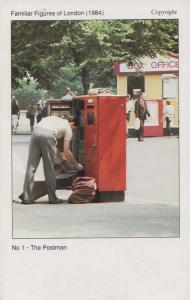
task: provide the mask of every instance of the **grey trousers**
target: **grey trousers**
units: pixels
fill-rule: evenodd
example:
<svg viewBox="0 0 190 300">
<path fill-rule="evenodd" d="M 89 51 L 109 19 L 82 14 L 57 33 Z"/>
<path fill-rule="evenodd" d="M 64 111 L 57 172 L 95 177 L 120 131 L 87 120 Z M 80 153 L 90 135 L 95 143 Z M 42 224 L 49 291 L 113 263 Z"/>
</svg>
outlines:
<svg viewBox="0 0 190 300">
<path fill-rule="evenodd" d="M 34 175 L 41 159 L 42 157 L 45 179 L 49 199 L 50 203 L 56 200 L 56 181 L 54 167 L 54 163 L 56 155 L 56 139 L 53 132 L 43 129 L 35 129 L 31 137 L 29 148 L 29 154 L 26 173 L 24 182 L 23 193 L 23 200 L 34 201 L 32 193 L 34 182 Z"/>
</svg>

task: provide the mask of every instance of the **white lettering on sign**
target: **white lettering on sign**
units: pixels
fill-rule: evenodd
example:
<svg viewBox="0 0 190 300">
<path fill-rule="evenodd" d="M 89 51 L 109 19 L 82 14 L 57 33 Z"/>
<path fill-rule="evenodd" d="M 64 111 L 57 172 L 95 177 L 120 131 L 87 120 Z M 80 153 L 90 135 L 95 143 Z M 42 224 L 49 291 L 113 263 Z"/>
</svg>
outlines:
<svg viewBox="0 0 190 300">
<path fill-rule="evenodd" d="M 61 105 L 57 104 L 59 105 L 52 105 L 52 109 L 55 108 L 69 108 L 69 106 L 67 105 Z"/>
</svg>

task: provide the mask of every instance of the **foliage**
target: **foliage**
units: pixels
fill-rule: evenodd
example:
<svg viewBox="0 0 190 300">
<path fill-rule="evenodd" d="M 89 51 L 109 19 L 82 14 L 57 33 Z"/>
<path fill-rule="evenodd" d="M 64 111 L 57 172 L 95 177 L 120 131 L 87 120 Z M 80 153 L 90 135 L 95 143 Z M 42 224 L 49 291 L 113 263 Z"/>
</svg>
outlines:
<svg viewBox="0 0 190 300">
<path fill-rule="evenodd" d="M 66 88 L 69 87 L 71 90 L 72 91 L 77 94 L 82 94 L 83 92 L 80 74 L 76 71 L 74 67 L 70 66 L 70 67 L 61 68 L 56 75 L 56 78 L 53 83 L 52 96 L 53 96 L 58 99 L 62 97 L 66 92 Z"/>
<path fill-rule="evenodd" d="M 21 79 L 29 74 L 37 80 L 41 88 L 49 90 L 58 95 L 64 90 L 64 85 L 68 86 L 77 91 L 87 93 L 91 81 L 96 86 L 111 86 L 115 87 L 116 82 L 113 73 L 113 63 L 126 61 L 130 64 L 140 66 L 140 57 L 145 56 L 155 57 L 158 54 L 164 54 L 168 52 L 178 52 L 178 20 L 94 20 L 91 21 L 12 21 L 12 88 L 18 87 Z M 30 81 L 30 77 L 28 77 L 28 82 Z"/>
<path fill-rule="evenodd" d="M 47 95 L 47 91 L 38 88 L 38 83 L 35 81 L 31 79 L 30 78 L 30 83 L 27 83 L 27 78 L 26 78 L 22 80 L 19 80 L 19 87 L 16 89 L 12 90 L 12 95 L 16 96 L 16 97 L 19 102 L 20 108 L 22 109 L 26 109 L 27 107 L 31 102 L 32 101 L 36 102 L 43 96 Z"/>
</svg>

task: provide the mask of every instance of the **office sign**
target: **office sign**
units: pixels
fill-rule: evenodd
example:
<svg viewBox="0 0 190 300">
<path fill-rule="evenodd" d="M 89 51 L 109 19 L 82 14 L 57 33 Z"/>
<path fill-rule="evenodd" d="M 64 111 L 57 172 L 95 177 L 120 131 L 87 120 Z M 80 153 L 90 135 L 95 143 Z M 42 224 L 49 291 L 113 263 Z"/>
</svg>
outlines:
<svg viewBox="0 0 190 300">
<path fill-rule="evenodd" d="M 160 56 L 152 59 L 147 57 L 141 60 L 142 66 L 138 68 L 139 67 L 132 67 L 127 64 L 128 63 L 123 63 L 117 64 L 114 66 L 116 75 L 117 74 L 122 74 L 131 75 L 141 73 L 178 73 L 179 66 L 179 62 L 177 58 L 171 57 L 162 57 Z"/>
</svg>

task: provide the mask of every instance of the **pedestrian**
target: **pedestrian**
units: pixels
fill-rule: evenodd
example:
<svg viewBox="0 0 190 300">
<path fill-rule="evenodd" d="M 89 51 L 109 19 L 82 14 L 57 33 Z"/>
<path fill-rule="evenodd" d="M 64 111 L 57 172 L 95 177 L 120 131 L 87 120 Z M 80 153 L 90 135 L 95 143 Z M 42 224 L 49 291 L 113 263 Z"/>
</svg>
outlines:
<svg viewBox="0 0 190 300">
<path fill-rule="evenodd" d="M 47 108 L 47 102 L 45 98 L 46 97 L 42 97 L 42 99 L 40 99 L 37 103 L 37 110 L 36 108 L 37 116 L 37 123 L 39 123 L 42 119 L 42 118 L 47 116 L 46 112 Z"/>
<path fill-rule="evenodd" d="M 128 134 L 128 125 L 130 120 L 130 116 L 133 109 L 133 103 L 132 103 L 130 94 L 127 94 L 126 97 L 126 113 L 127 127 L 127 136 Z"/>
<path fill-rule="evenodd" d="M 173 135 L 172 131 L 171 124 L 173 120 L 174 114 L 174 106 L 170 104 L 172 103 L 170 101 L 166 101 L 165 112 L 166 128 L 167 134 L 168 136 L 172 136 Z"/>
<path fill-rule="evenodd" d="M 75 118 L 71 117 L 67 120 L 56 116 L 49 116 L 42 119 L 39 123 L 35 125 L 31 138 L 29 148 L 29 154 L 26 173 L 24 182 L 23 193 L 23 199 L 18 199 L 14 201 L 19 202 L 23 204 L 30 204 L 34 203 L 33 195 L 32 193 L 34 182 L 34 175 L 42 157 L 45 179 L 49 201 L 49 203 L 54 204 L 61 203 L 63 200 L 56 198 L 56 178 L 55 176 L 54 165 L 57 154 L 61 159 L 66 159 L 73 165 L 76 170 L 82 170 L 83 166 L 75 160 L 70 148 L 70 144 L 72 137 L 72 130 L 76 124 Z M 63 146 L 64 152 L 59 152 L 56 146 L 57 140 L 63 138 Z"/>
<path fill-rule="evenodd" d="M 36 108 L 35 104 L 33 101 L 29 106 L 27 112 L 27 118 L 29 118 L 30 122 L 31 133 L 33 131 L 33 127 L 35 122 Z"/>
<path fill-rule="evenodd" d="M 16 132 L 17 126 L 18 128 L 20 113 L 20 109 L 19 104 L 15 96 L 12 96 L 11 105 L 11 122 L 12 134 L 15 134 Z"/>
<path fill-rule="evenodd" d="M 144 124 L 147 114 L 150 118 L 150 114 L 147 108 L 146 100 L 145 97 L 145 93 L 141 92 L 139 93 L 138 93 L 136 102 L 135 103 L 135 114 L 136 118 L 139 118 L 140 122 L 140 126 L 138 130 L 138 141 L 143 141 L 144 139 Z"/>
</svg>

